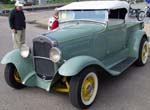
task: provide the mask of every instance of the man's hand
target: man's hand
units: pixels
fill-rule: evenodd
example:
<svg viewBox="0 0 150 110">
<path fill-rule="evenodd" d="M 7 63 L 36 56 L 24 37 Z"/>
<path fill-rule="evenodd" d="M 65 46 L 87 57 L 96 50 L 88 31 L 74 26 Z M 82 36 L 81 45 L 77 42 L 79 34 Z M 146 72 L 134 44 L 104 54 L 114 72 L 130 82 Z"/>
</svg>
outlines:
<svg viewBox="0 0 150 110">
<path fill-rule="evenodd" d="M 17 32 L 16 29 L 12 29 L 12 32 L 15 33 Z"/>
</svg>

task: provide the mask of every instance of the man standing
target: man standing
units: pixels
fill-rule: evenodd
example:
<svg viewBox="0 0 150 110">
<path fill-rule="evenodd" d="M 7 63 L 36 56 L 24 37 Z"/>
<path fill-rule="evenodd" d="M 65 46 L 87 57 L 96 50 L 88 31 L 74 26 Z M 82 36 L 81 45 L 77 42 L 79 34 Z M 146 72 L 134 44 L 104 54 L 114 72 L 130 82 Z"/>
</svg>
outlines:
<svg viewBox="0 0 150 110">
<path fill-rule="evenodd" d="M 9 18 L 9 21 L 10 27 L 12 31 L 12 37 L 14 48 L 18 48 L 20 49 L 23 43 L 24 45 L 25 41 L 25 27 L 26 29 L 25 18 L 23 10 L 22 12 L 23 3 L 22 3 L 19 1 L 18 0 L 15 4 L 15 8 L 11 11 Z"/>
</svg>

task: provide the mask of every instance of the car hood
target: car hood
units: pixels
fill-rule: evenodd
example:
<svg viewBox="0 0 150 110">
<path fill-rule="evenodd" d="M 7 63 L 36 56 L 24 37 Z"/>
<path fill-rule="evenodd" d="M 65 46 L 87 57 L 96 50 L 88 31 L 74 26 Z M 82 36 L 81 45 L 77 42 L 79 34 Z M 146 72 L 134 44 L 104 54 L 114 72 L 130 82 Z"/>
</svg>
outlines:
<svg viewBox="0 0 150 110">
<path fill-rule="evenodd" d="M 76 24 L 76 25 L 74 24 L 72 25 L 70 25 L 63 28 L 60 28 L 56 30 L 45 34 L 46 37 L 50 38 L 54 38 L 58 43 L 61 42 L 65 42 L 65 41 L 77 39 L 83 37 L 89 36 L 93 37 L 90 35 L 94 35 L 93 34 L 101 32 L 105 30 L 105 25 L 103 24 Z"/>
</svg>

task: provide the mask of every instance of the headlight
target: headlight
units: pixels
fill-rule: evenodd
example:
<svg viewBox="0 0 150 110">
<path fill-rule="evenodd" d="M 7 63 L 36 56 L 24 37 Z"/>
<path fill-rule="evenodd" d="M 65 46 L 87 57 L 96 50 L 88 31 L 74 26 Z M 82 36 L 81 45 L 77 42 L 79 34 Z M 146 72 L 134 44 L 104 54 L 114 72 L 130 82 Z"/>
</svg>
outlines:
<svg viewBox="0 0 150 110">
<path fill-rule="evenodd" d="M 59 62 L 61 58 L 61 52 L 58 48 L 54 47 L 52 48 L 51 49 L 49 54 L 50 60 L 51 60 L 56 63 L 57 62 Z"/>
<path fill-rule="evenodd" d="M 21 55 L 23 58 L 27 58 L 29 56 L 30 52 L 30 48 L 25 44 L 24 43 L 21 47 L 20 51 Z"/>
</svg>

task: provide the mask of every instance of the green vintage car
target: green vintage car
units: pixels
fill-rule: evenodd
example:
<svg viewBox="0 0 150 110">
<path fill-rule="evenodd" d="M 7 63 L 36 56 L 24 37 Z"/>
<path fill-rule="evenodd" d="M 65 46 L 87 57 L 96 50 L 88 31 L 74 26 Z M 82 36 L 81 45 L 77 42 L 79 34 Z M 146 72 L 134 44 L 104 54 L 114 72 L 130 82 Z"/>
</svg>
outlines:
<svg viewBox="0 0 150 110">
<path fill-rule="evenodd" d="M 126 15 L 128 11 L 129 6 L 126 2 L 120 1 L 85 1 L 83 2 L 75 2 L 62 7 L 57 9 L 59 12 L 59 20 L 60 24 L 58 28 L 50 32 L 39 35 L 37 38 L 33 39 L 33 47 L 29 48 L 23 45 L 21 49 L 17 49 L 10 52 L 2 59 L 1 63 L 6 64 L 5 73 L 5 79 L 8 85 L 16 89 L 20 89 L 28 86 L 32 87 L 33 86 L 39 87 L 48 91 L 53 90 L 51 89 L 61 92 L 65 92 L 69 93 L 70 100 L 73 105 L 78 108 L 85 109 L 91 106 L 95 99 L 97 94 L 99 82 L 99 78 L 98 77 L 102 70 L 106 71 L 106 73 L 115 76 L 120 74 L 130 66 L 134 63 L 139 66 L 142 66 L 146 64 L 148 57 L 149 50 L 148 47 L 148 39 L 147 35 L 143 29 L 145 24 L 142 22 L 129 22 L 125 20 Z"/>
</svg>

